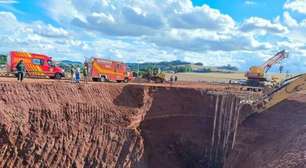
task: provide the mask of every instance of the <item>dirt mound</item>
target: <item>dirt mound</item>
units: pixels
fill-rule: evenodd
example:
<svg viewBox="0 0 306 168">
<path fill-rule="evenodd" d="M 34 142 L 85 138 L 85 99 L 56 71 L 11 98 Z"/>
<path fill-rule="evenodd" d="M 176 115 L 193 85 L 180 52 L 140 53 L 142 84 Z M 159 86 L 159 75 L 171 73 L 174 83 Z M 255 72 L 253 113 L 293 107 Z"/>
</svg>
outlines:
<svg viewBox="0 0 306 168">
<path fill-rule="evenodd" d="M 241 124 L 238 130 L 237 141 L 234 149 L 231 153 L 225 164 L 225 168 L 270 168 L 302 168 L 306 167 L 306 94 L 297 94 L 289 99 L 264 112 L 265 113 L 255 115 L 249 118 Z"/>
</svg>

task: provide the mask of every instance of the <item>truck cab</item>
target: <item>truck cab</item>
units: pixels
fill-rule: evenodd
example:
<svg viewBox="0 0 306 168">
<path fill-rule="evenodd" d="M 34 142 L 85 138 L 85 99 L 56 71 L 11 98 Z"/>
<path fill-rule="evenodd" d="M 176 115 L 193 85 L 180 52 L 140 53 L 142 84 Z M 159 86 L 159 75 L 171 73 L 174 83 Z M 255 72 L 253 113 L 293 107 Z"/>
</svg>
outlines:
<svg viewBox="0 0 306 168">
<path fill-rule="evenodd" d="M 14 73 L 16 72 L 16 66 L 20 60 L 24 61 L 26 71 L 26 75 L 30 77 L 48 77 L 52 79 L 60 79 L 65 76 L 64 71 L 65 70 L 58 66 L 52 61 L 52 57 L 50 57 L 45 55 L 32 53 L 24 52 L 13 51 L 11 52 L 10 52 L 8 57 L 7 66 L 9 72 Z"/>
</svg>

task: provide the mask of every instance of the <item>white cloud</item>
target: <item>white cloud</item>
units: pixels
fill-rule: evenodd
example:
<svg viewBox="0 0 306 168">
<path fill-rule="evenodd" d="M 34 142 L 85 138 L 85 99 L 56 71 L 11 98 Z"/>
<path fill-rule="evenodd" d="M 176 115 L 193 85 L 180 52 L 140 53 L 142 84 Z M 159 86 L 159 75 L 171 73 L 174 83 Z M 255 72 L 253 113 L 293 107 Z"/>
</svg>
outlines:
<svg viewBox="0 0 306 168">
<path fill-rule="evenodd" d="M 0 0 L 0 4 L 15 4 L 19 2 L 15 0 Z"/>
<path fill-rule="evenodd" d="M 191 10 L 187 12 L 182 13 L 173 15 L 169 20 L 173 27 L 178 28 L 196 29 L 201 28 L 208 30 L 221 30 L 234 28 L 235 24 L 235 22 L 230 16 L 222 14 L 218 10 L 210 8 L 209 6 L 205 5 L 204 5 L 200 7 L 195 7 Z"/>
<path fill-rule="evenodd" d="M 2 26 L 0 30 L 0 50 L 4 51 L 13 50 L 23 50 L 48 54 L 58 59 L 82 60 L 86 57 L 97 56 L 129 62 L 141 59 L 147 61 L 167 61 L 179 59 L 185 61 L 202 62 L 206 65 L 222 65 L 231 64 L 246 69 L 251 65 L 258 65 L 281 49 L 288 49 L 294 59 L 299 54 L 299 61 L 306 60 L 306 42 L 305 38 L 306 30 L 306 20 L 295 19 L 296 15 L 286 12 L 281 16 L 276 17 L 273 21 L 266 19 L 255 17 L 248 18 L 241 23 L 236 22 L 233 18 L 221 12 L 206 5 L 195 7 L 190 0 L 150 0 L 146 1 L 132 0 L 48 0 L 45 4 L 45 11 L 61 26 L 56 26 L 38 21 L 27 23 L 19 21 L 11 12 L 0 12 L 0 22 Z"/>
<path fill-rule="evenodd" d="M 298 25 L 297 21 L 293 18 L 291 16 L 289 13 L 290 12 L 284 12 L 283 17 L 284 17 L 284 21 L 285 25 L 287 25 L 289 27 L 297 27 Z"/>
<path fill-rule="evenodd" d="M 245 2 L 246 5 L 256 5 L 257 3 L 255 1 L 247 0 Z"/>
<path fill-rule="evenodd" d="M 241 31 L 245 32 L 260 31 L 264 31 L 264 33 L 285 33 L 289 30 L 286 27 L 278 23 L 273 23 L 270 21 L 262 18 L 256 17 L 252 17 L 250 18 L 249 18 L 243 22 L 240 28 Z"/>
<path fill-rule="evenodd" d="M 99 1 L 95 0 L 91 1 L 79 0 L 72 1 L 66 0 L 62 3 L 69 5 L 67 13 L 62 15 L 62 10 L 58 0 L 53 1 L 49 0 L 50 16 L 52 16 L 61 23 L 71 23 L 75 26 L 89 31 L 100 32 L 105 35 L 109 35 L 115 38 L 125 36 L 131 39 L 135 39 L 140 38 L 149 43 L 153 43 L 157 45 L 161 48 L 167 48 L 180 49 L 192 51 L 221 50 L 231 51 L 232 50 L 246 50 L 263 49 L 269 46 L 267 43 L 259 43 L 252 35 L 239 32 L 236 32 L 236 23 L 230 16 L 223 14 L 218 10 L 210 8 L 208 5 L 197 7 L 193 6 L 190 0 L 151 0 L 146 2 L 137 0 L 117 1 Z"/>
<path fill-rule="evenodd" d="M 71 22 L 77 26 L 102 32 L 102 33 L 110 35 L 131 36 L 138 36 L 156 33 L 159 30 L 174 28 L 192 29 L 221 30 L 232 29 L 235 25 L 235 21 L 230 16 L 219 13 L 221 12 L 206 5 L 199 7 L 194 7 L 190 0 L 162 0 L 140 1 L 136 0 L 118 1 L 101 1 L 95 0 L 91 1 L 79 0 L 72 1 L 68 0 L 61 1 L 57 0 L 49 0 L 47 4 L 50 15 L 55 19 L 64 22 Z M 61 9 L 67 5 L 68 6 L 66 10 Z"/>
<path fill-rule="evenodd" d="M 247 50 L 251 50 L 266 49 L 271 47 L 268 43 L 259 43 L 252 35 L 241 33 L 242 32 L 221 33 L 197 30 L 196 31 L 188 30 L 172 29 L 171 31 L 162 33 L 158 36 L 148 39 L 160 46 L 166 47 L 177 48 L 182 50 L 198 52 L 211 51 L 226 51 Z"/>
<path fill-rule="evenodd" d="M 291 16 L 289 12 L 284 12 L 283 16 L 283 20 L 284 24 L 288 26 L 290 28 L 290 32 L 287 33 L 286 36 L 290 43 L 300 44 L 300 43 L 304 44 L 305 47 L 306 45 L 306 39 L 304 38 L 306 33 L 306 19 L 301 20 L 300 22 Z"/>
<path fill-rule="evenodd" d="M 34 33 L 38 34 L 42 36 L 51 37 L 66 37 L 70 34 L 67 31 L 62 28 L 57 28 L 49 24 L 45 25 L 47 24 L 41 23 L 35 23 L 31 26 L 32 28 Z"/>
<path fill-rule="evenodd" d="M 32 52 L 47 53 L 54 53 L 52 55 L 58 51 L 66 47 L 73 47 L 73 45 L 68 45 L 64 47 L 59 43 L 58 44 L 58 39 L 68 38 L 68 31 L 64 30 L 63 28 L 59 28 L 40 22 L 26 23 L 18 21 L 15 15 L 9 12 L 0 12 L 0 23 L 2 26 L 0 32 L 0 52 L 7 52 L 13 50 L 24 50 Z M 76 47 L 76 49 L 80 46 Z"/>
<path fill-rule="evenodd" d="M 284 8 L 287 9 L 303 14 L 306 14 L 306 0 L 287 0 L 285 4 L 284 3 Z"/>
</svg>

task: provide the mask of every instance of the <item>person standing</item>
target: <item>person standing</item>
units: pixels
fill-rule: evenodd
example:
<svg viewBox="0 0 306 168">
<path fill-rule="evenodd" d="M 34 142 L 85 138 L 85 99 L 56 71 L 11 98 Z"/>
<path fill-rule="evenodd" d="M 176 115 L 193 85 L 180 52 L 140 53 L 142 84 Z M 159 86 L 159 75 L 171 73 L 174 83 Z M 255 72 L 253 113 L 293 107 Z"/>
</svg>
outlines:
<svg viewBox="0 0 306 168">
<path fill-rule="evenodd" d="M 78 65 L 75 71 L 75 77 L 76 83 L 80 83 L 80 68 Z"/>
<path fill-rule="evenodd" d="M 17 71 L 17 80 L 21 82 L 23 81 L 25 70 L 25 66 L 23 60 L 21 60 L 17 63 L 16 67 Z"/>
<path fill-rule="evenodd" d="M 71 75 L 71 81 L 73 84 L 75 76 L 74 78 L 75 75 L 74 72 L 75 74 L 74 70 L 74 66 L 72 64 L 71 67 L 70 71 Z"/>
<path fill-rule="evenodd" d="M 173 83 L 173 75 L 171 75 L 170 78 L 170 82 Z"/>
<path fill-rule="evenodd" d="M 176 82 L 178 81 L 178 77 L 176 75 L 174 78 L 175 83 Z"/>
<path fill-rule="evenodd" d="M 84 64 L 83 72 L 84 82 L 87 83 L 88 81 L 88 65 L 86 64 Z"/>
</svg>

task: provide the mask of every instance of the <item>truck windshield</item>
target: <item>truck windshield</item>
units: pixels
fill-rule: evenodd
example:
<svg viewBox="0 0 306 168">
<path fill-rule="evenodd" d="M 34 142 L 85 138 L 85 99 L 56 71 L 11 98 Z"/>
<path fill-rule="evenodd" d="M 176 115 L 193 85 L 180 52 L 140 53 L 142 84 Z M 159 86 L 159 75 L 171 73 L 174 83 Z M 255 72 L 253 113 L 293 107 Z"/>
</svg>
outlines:
<svg viewBox="0 0 306 168">
<path fill-rule="evenodd" d="M 55 65 L 51 60 L 47 60 L 49 61 L 47 62 L 49 66 L 54 67 L 55 67 Z"/>
</svg>

